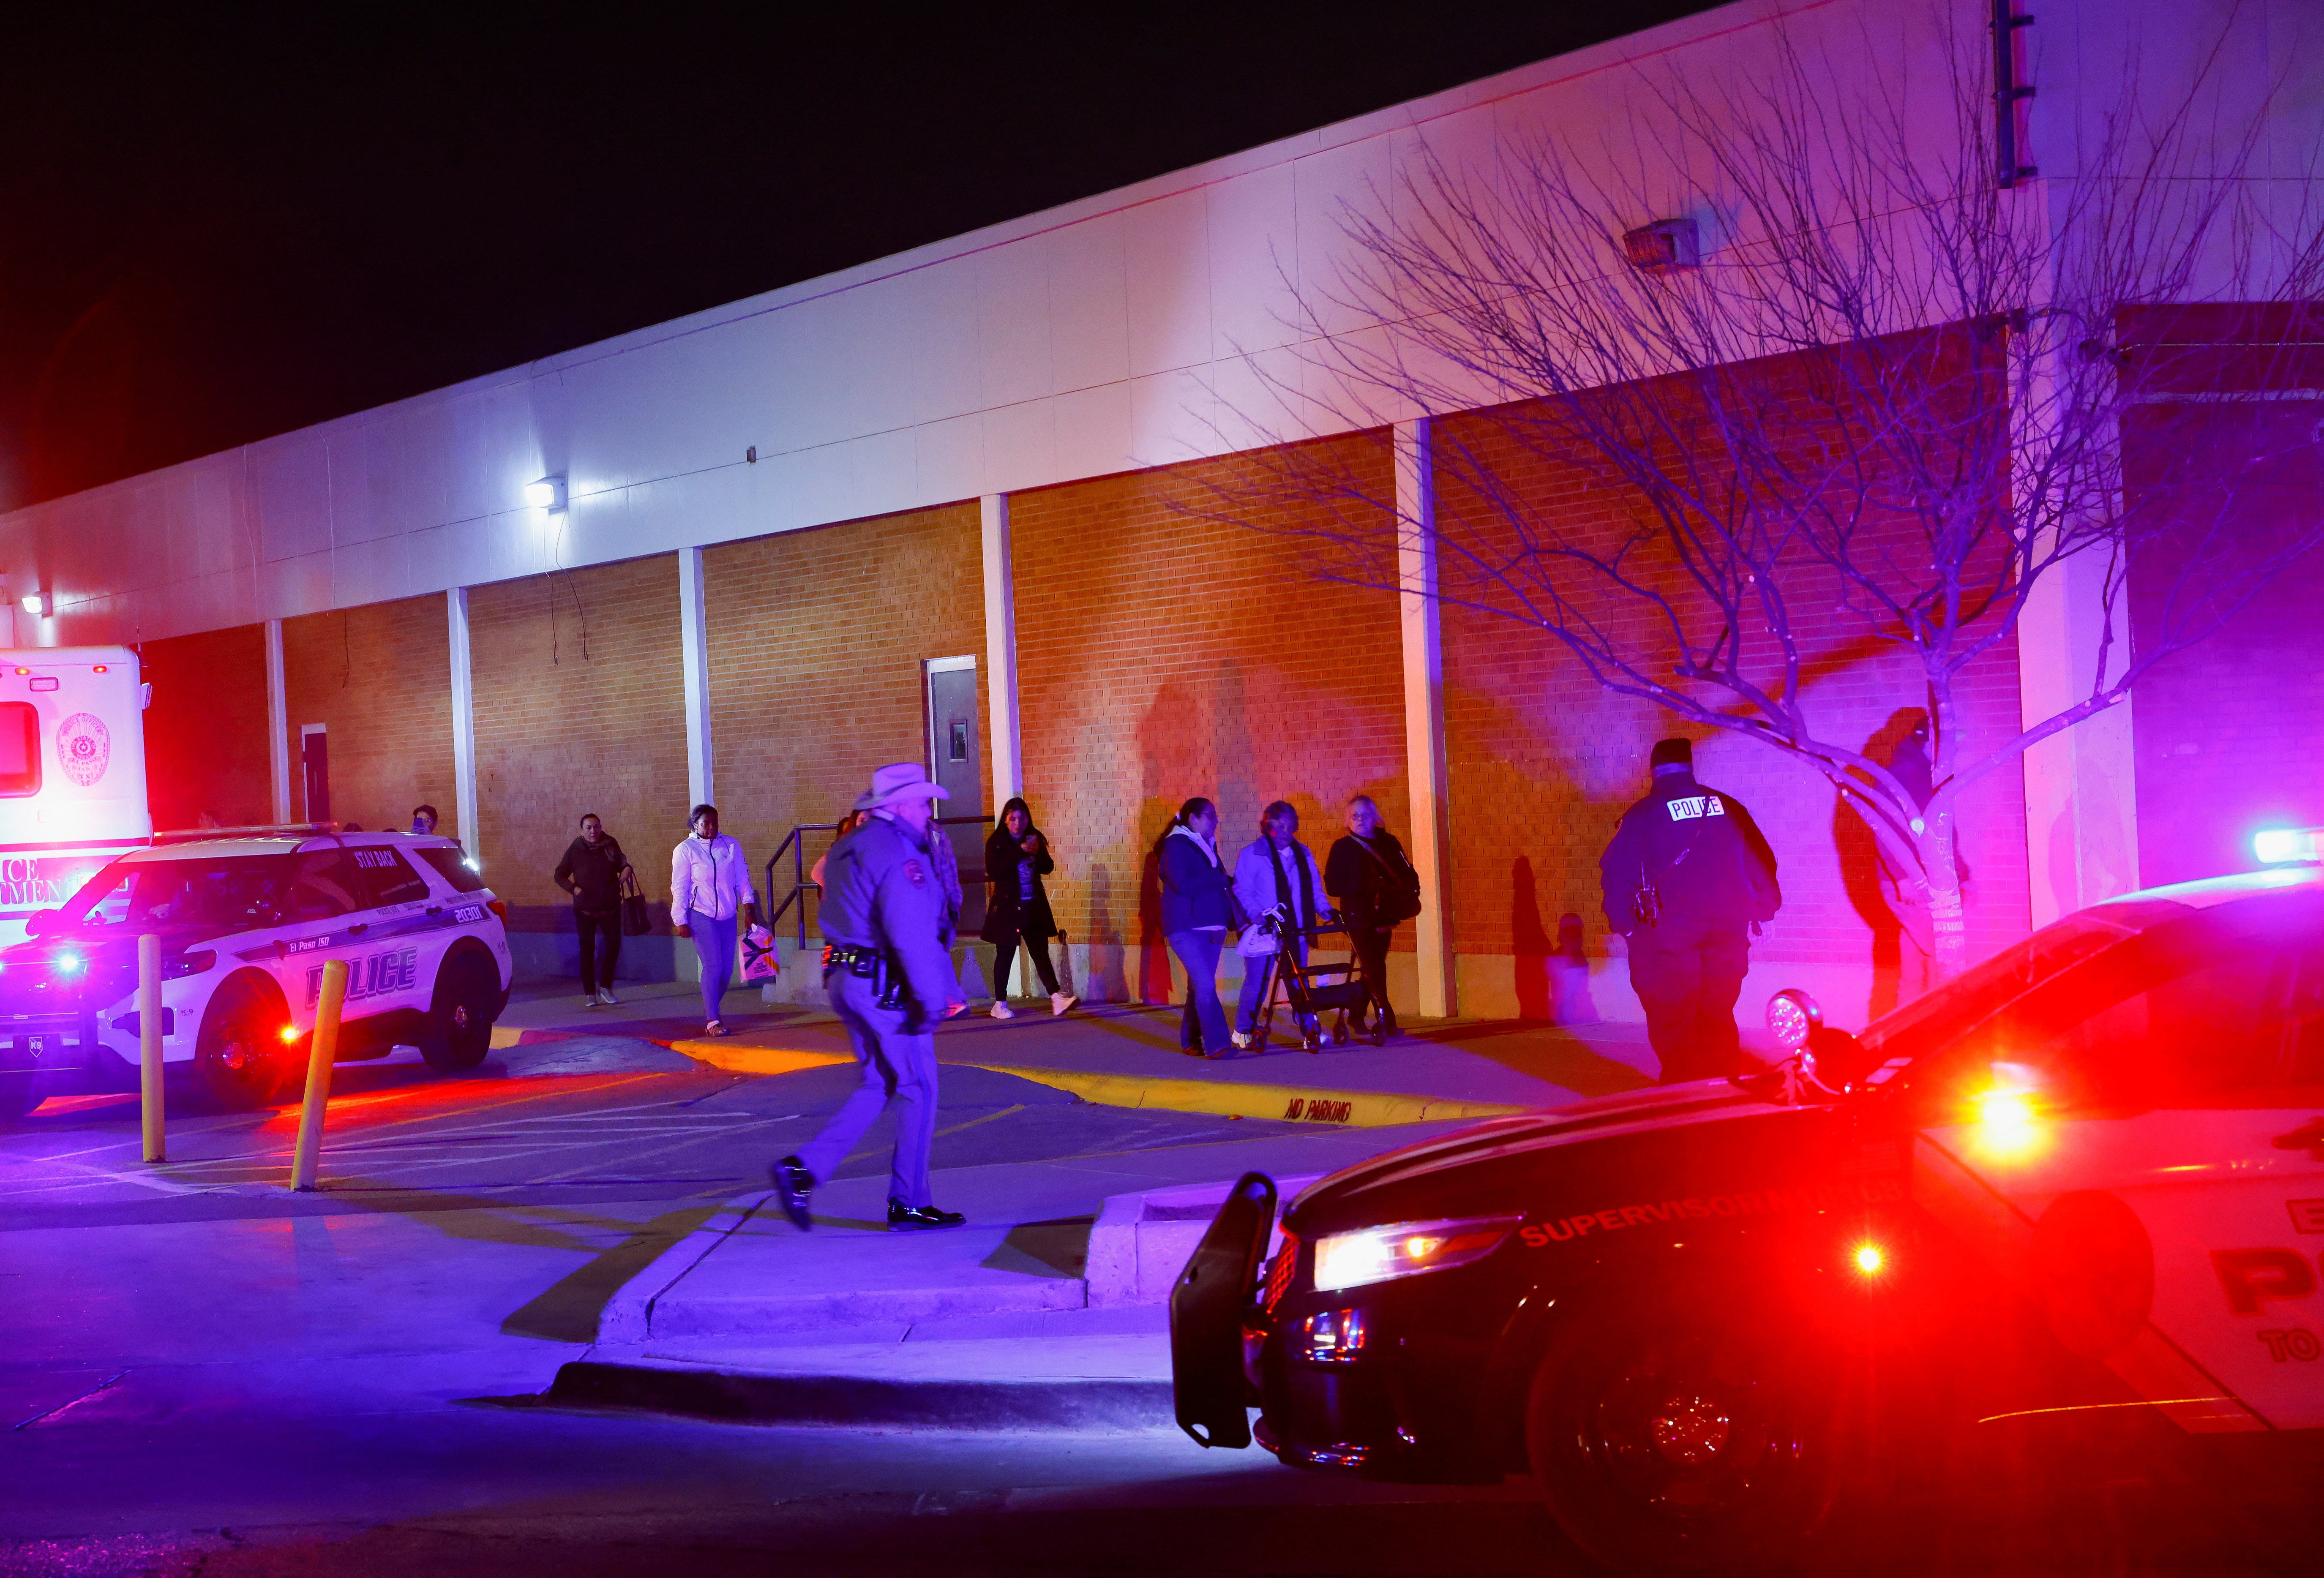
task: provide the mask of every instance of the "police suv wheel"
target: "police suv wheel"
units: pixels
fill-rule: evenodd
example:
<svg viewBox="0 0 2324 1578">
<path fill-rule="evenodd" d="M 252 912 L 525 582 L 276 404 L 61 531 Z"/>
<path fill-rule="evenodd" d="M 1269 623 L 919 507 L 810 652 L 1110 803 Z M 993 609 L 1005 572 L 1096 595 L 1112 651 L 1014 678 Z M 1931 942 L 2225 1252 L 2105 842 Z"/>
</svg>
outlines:
<svg viewBox="0 0 2324 1578">
<path fill-rule="evenodd" d="M 284 1078 L 281 1032 L 288 1020 L 287 1010 L 272 983 L 246 975 L 228 982 L 214 995 L 203 1016 L 194 1062 L 195 1078 L 207 1104 L 222 1111 L 247 1111 L 272 1101 Z"/>
<path fill-rule="evenodd" d="M 1737 1571 L 1798 1558 L 1797 1541 L 1815 1525 L 1829 1503 L 1834 1456 L 1831 1389 L 1806 1345 L 1792 1337 L 1781 1317 L 1754 1310 L 1748 1296 L 1693 1297 L 1674 1290 L 1650 1299 L 1584 1312 L 1554 1342 L 1533 1384 L 1526 1419 L 1528 1453 L 1540 1493 L 1567 1534 L 1589 1554 L 1621 1571 Z"/>
<path fill-rule="evenodd" d="M 443 1074 L 466 1071 L 480 1065 L 490 1051 L 492 1026 L 501 1003 L 497 972 L 488 959 L 477 953 L 463 951 L 447 958 L 438 979 L 428 1031 L 421 1043 L 421 1053 L 431 1067 Z"/>
</svg>

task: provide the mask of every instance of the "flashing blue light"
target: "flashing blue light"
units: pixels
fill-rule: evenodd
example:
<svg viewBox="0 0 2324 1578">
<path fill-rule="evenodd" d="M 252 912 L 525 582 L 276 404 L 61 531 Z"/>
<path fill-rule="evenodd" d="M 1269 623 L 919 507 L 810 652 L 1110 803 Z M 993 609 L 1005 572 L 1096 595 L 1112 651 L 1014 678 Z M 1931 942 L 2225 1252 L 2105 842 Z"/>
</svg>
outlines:
<svg viewBox="0 0 2324 1578">
<path fill-rule="evenodd" d="M 2324 862 L 2324 828 L 2272 828 L 2260 830 L 2254 836 L 2253 848 L 2255 858 L 2263 864 L 2277 864 Z"/>
</svg>

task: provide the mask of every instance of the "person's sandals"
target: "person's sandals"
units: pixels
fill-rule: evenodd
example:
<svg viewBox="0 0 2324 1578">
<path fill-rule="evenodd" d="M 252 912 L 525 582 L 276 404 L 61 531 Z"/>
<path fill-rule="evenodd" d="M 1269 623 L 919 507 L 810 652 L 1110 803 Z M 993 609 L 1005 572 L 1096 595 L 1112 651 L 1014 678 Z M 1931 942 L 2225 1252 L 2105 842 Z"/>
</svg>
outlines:
<svg viewBox="0 0 2324 1578">
<path fill-rule="evenodd" d="M 721 1020 L 710 1020 L 706 1023 L 705 1035 L 711 1037 L 724 1037 L 731 1033 Z"/>
</svg>

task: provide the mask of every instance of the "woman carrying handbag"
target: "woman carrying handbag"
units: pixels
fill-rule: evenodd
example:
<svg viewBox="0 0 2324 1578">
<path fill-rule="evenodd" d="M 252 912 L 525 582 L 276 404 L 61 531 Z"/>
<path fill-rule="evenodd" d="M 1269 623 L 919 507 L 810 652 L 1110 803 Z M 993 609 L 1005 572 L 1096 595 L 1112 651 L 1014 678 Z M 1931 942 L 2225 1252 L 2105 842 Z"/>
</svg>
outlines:
<svg viewBox="0 0 2324 1578">
<path fill-rule="evenodd" d="M 1397 840 L 1382 826 L 1378 807 L 1370 797 L 1360 795 L 1349 800 L 1346 816 L 1349 832 L 1335 842 L 1326 856 L 1324 887 L 1342 915 L 1366 980 L 1371 984 L 1382 1031 L 1393 1034 L 1398 1027 L 1386 992 L 1387 955 L 1396 926 L 1421 912 L 1419 880 Z M 1353 1032 L 1363 1031 L 1363 1011 L 1359 1010 Z"/>
</svg>

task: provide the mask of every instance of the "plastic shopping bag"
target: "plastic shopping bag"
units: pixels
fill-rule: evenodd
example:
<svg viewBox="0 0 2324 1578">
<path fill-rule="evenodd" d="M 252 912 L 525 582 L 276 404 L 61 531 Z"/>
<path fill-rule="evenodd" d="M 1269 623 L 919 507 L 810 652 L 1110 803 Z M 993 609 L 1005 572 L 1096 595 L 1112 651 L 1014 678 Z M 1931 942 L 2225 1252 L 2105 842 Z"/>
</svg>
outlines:
<svg viewBox="0 0 2324 1578">
<path fill-rule="evenodd" d="M 745 983 L 772 980 L 780 973 L 772 934 L 764 926 L 752 925 L 742 940 L 742 980 Z"/>
</svg>

